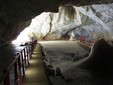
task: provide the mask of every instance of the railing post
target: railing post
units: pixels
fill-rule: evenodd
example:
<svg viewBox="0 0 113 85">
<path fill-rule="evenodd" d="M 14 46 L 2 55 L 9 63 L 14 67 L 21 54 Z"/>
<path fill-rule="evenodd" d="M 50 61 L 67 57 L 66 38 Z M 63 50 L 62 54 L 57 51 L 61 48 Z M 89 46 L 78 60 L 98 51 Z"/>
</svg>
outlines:
<svg viewBox="0 0 113 85">
<path fill-rule="evenodd" d="M 24 63 L 22 51 L 21 51 L 20 55 L 22 60 L 22 69 L 23 77 L 25 77 L 25 74 Z"/>
<path fill-rule="evenodd" d="M 25 67 L 27 66 L 26 61 L 26 56 L 25 47 L 23 50 L 24 55 L 23 56 Z"/>
<path fill-rule="evenodd" d="M 31 44 L 29 44 L 29 48 L 30 60 L 32 57 L 31 46 Z"/>
<path fill-rule="evenodd" d="M 5 70 L 2 72 L 5 73 L 5 76 L 3 80 L 3 85 L 10 85 L 10 78 L 9 74 L 10 76 L 9 71 Z"/>
<path fill-rule="evenodd" d="M 29 65 L 29 55 L 28 48 L 28 44 L 26 47 L 26 55 L 27 65 Z"/>
<path fill-rule="evenodd" d="M 19 85 L 22 85 L 22 78 L 21 65 L 21 61 L 20 54 L 17 59 L 19 60 L 17 60 L 18 64 L 18 72 L 17 70 L 18 74 L 17 72 L 18 77 L 18 81 Z"/>
<path fill-rule="evenodd" d="M 27 49 L 29 61 L 31 58 L 30 49 L 30 45 L 28 43 Z"/>
<path fill-rule="evenodd" d="M 17 55 L 18 57 L 18 68 L 20 72 L 21 75 L 21 59 L 19 54 Z"/>
<path fill-rule="evenodd" d="M 17 60 L 14 64 L 14 71 L 15 81 L 15 85 L 18 85 L 18 80 L 17 69 L 18 71 L 17 66 Z"/>
</svg>

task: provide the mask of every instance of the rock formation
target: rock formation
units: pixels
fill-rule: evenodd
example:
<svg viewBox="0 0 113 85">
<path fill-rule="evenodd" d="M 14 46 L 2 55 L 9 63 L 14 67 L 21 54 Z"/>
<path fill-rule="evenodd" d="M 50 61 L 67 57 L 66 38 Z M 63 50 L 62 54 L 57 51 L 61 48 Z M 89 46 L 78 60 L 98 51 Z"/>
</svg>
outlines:
<svg viewBox="0 0 113 85">
<path fill-rule="evenodd" d="M 29 26 L 30 22 L 31 19 L 43 12 L 58 12 L 58 7 L 65 4 L 72 4 L 77 6 L 86 5 L 96 4 L 100 4 L 105 3 L 103 4 L 112 3 L 113 1 L 111 0 L 95 0 L 91 1 L 87 0 L 83 1 L 85 0 L 77 0 L 79 1 L 71 0 L 46 0 L 48 1 L 42 0 L 15 0 L 17 1 L 13 0 L 0 0 L 0 46 L 1 46 L 6 43 L 16 38 L 19 33 L 26 27 Z"/>
<path fill-rule="evenodd" d="M 113 52 L 112 53 L 113 49 L 113 45 L 112 41 L 108 41 L 110 42 L 103 40 L 105 39 L 101 39 L 97 41 L 96 41 L 93 46 L 91 50 L 90 54 L 85 60 L 84 58 L 84 62 L 83 60 L 79 66 L 80 66 L 80 67 L 91 71 L 100 74 L 98 75 L 102 74 L 104 76 L 109 76 L 113 74 L 113 66 L 112 68 L 113 62 L 112 64 L 113 60 L 113 56 L 112 58 Z"/>
<path fill-rule="evenodd" d="M 112 39 L 113 29 L 112 30 L 113 24 L 112 26 L 113 18 L 112 12 L 113 10 L 113 5 L 112 3 L 110 4 L 92 5 L 85 6 L 81 6 L 77 7 L 70 4 L 63 5 L 59 7 L 59 12 L 57 13 L 48 12 L 44 12 L 32 19 L 32 21 L 29 27 L 26 28 L 28 31 L 26 35 L 26 31 L 22 33 L 22 37 L 28 35 L 29 38 L 33 37 L 39 40 L 41 39 L 48 40 L 66 39 L 62 37 L 67 37 L 68 40 L 70 37 L 70 40 L 74 40 L 76 36 L 79 37 L 84 37 L 87 41 L 99 39 L 99 38 Z M 21 36 L 19 41 L 22 40 Z"/>
</svg>

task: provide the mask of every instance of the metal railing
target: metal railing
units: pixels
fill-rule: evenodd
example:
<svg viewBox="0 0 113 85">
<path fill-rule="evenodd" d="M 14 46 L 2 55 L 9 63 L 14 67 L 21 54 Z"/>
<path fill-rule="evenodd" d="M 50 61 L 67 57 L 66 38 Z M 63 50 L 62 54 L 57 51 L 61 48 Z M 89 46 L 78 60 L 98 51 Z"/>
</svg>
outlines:
<svg viewBox="0 0 113 85">
<path fill-rule="evenodd" d="M 25 69 L 28 65 L 29 67 L 29 60 L 31 59 L 33 51 L 37 43 L 36 39 L 35 41 L 32 42 L 26 45 L 25 46 L 21 51 L 16 54 L 16 56 L 13 61 L 8 67 L 3 70 L 3 74 L 0 78 L 0 85 L 22 85 L 22 80 L 25 76 Z"/>
<path fill-rule="evenodd" d="M 88 45 L 83 42 L 79 41 L 78 40 L 78 44 L 81 46 L 85 49 L 89 51 L 91 50 L 91 46 Z"/>
</svg>

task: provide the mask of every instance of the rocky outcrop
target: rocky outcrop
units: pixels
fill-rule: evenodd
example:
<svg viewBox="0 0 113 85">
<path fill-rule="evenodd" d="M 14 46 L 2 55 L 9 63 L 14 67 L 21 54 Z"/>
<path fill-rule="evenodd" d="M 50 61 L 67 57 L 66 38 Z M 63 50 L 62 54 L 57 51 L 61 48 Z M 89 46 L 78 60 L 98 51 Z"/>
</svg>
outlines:
<svg viewBox="0 0 113 85">
<path fill-rule="evenodd" d="M 113 55 L 112 50 L 113 52 L 113 45 L 112 41 L 106 41 L 103 39 L 99 39 L 101 40 L 96 41 L 94 44 L 88 57 L 82 61 L 80 63 L 78 66 L 79 67 L 83 68 L 81 69 L 86 69 L 91 71 L 99 75 L 104 76 L 109 76 L 110 77 L 113 73 L 113 66 L 112 68 L 113 62 L 112 64 L 113 60 L 112 55 Z"/>
<path fill-rule="evenodd" d="M 79 7 L 71 5 L 72 4 L 67 4 L 59 7 L 59 11 L 58 13 L 44 12 L 42 13 L 38 16 L 32 19 L 32 21 L 29 27 L 26 28 L 26 30 L 29 29 L 26 35 L 26 31 L 22 33 L 24 34 L 24 36 L 29 35 L 27 36 L 31 38 L 33 37 L 39 40 L 40 39 L 48 40 L 65 39 L 62 37 L 67 37 L 67 39 L 74 40 L 76 36 L 79 37 L 83 37 L 87 40 L 89 41 L 92 40 L 96 40 L 100 38 L 104 38 L 109 40 L 112 39 L 113 29 L 112 21 L 113 23 L 113 17 L 112 13 L 113 9 L 113 4 L 105 4 L 97 5 L 79 6 Z M 21 36 L 20 35 L 20 40 L 22 40 Z"/>
</svg>

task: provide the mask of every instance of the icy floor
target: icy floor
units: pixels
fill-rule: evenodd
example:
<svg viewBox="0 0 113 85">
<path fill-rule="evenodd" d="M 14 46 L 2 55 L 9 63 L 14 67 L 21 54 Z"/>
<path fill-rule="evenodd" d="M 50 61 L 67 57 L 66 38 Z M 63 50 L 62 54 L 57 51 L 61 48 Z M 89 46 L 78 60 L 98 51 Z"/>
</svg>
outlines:
<svg viewBox="0 0 113 85">
<path fill-rule="evenodd" d="M 61 69 L 61 73 L 63 73 L 59 76 L 55 76 L 54 77 L 54 73 L 51 77 L 50 75 L 50 79 L 53 85 L 75 85 L 74 82 L 77 83 L 75 82 L 76 78 L 75 76 L 77 76 L 76 72 L 77 70 L 78 74 L 82 75 L 83 76 L 84 71 L 85 71 L 84 77 L 86 73 L 87 76 L 87 71 L 84 70 L 81 70 L 79 73 L 79 70 L 81 69 L 76 69 L 75 67 L 77 62 L 75 61 L 79 61 L 82 58 L 84 58 L 88 56 L 89 54 L 89 52 L 81 47 L 81 46 L 78 45 L 76 41 L 43 41 L 45 42 L 41 41 L 43 42 L 38 42 L 41 43 L 43 51 L 45 55 L 45 60 L 43 61 L 45 61 L 47 65 L 51 65 L 53 67 L 49 69 L 55 70 L 55 75 L 56 75 L 56 68 L 60 68 Z M 70 81 L 69 82 L 69 83 L 66 82 Z"/>
<path fill-rule="evenodd" d="M 81 48 L 82 47 L 78 45 L 76 41 L 40 41 L 39 44 L 40 42 L 43 47 L 45 52 L 46 51 L 51 51 L 64 52 L 68 53 L 81 52 L 85 52 L 83 51 L 87 52 L 85 49 Z M 78 48 L 79 48 L 79 49 L 78 50 Z"/>
<path fill-rule="evenodd" d="M 73 66 L 74 66 L 75 61 L 80 58 L 85 57 L 83 56 L 88 55 L 89 52 L 86 50 L 80 47 L 77 43 L 78 42 L 72 41 L 47 41 L 43 42 L 40 42 L 43 48 L 44 53 L 48 61 L 46 62 L 49 64 L 54 66 L 55 68 L 60 67 L 62 71 L 64 71 L 68 69 Z"/>
<path fill-rule="evenodd" d="M 42 46 L 43 51 L 45 55 L 46 56 L 43 56 L 45 64 L 46 62 L 46 67 L 49 77 L 50 81 L 52 84 L 53 85 L 113 85 L 112 78 L 109 76 L 98 75 L 98 72 L 96 73 L 89 70 L 83 69 L 85 68 L 81 68 L 78 66 L 80 62 L 81 64 L 82 62 L 82 60 L 86 59 L 86 58 L 89 54 L 89 52 L 81 47 L 81 46 L 78 45 L 76 41 L 43 41 L 45 42 L 40 42 Z"/>
</svg>

